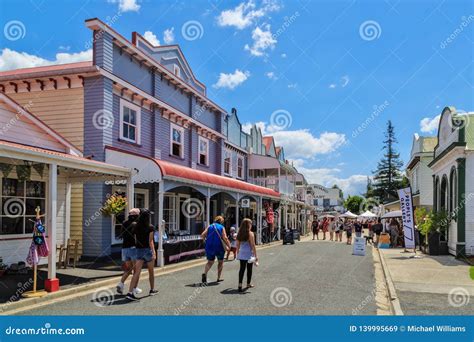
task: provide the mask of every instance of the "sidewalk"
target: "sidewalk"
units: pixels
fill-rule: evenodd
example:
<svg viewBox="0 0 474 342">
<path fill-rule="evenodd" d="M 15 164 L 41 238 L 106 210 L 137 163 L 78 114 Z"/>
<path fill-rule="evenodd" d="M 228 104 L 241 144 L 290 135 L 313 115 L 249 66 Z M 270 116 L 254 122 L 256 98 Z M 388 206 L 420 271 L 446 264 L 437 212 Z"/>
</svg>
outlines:
<svg viewBox="0 0 474 342">
<path fill-rule="evenodd" d="M 417 252 L 417 258 L 413 258 L 414 253 L 404 253 L 402 249 L 380 249 L 380 254 L 384 258 L 388 273 L 394 286 L 403 311 L 407 314 L 456 314 L 470 313 L 474 312 L 474 280 L 470 278 L 470 266 L 463 262 L 456 259 L 452 256 L 431 256 L 423 254 Z"/>
</svg>

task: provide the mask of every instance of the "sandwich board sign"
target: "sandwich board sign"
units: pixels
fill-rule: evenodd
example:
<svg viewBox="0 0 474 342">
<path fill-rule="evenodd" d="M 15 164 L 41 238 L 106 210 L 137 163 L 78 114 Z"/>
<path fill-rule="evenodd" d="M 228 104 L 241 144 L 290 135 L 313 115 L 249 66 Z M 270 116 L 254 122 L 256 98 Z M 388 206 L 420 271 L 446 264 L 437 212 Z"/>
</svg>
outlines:
<svg viewBox="0 0 474 342">
<path fill-rule="evenodd" d="M 356 255 L 365 256 L 366 252 L 366 242 L 364 237 L 354 237 L 353 248 L 353 255 Z"/>
</svg>

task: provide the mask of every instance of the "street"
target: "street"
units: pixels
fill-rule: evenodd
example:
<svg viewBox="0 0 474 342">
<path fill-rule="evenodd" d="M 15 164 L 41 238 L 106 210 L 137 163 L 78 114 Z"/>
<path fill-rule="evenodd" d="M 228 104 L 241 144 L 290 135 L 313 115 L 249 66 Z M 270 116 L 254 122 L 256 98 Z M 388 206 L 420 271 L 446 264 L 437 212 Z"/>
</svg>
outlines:
<svg viewBox="0 0 474 342">
<path fill-rule="evenodd" d="M 114 288 L 98 290 L 92 295 L 83 296 L 20 313 L 24 315 L 354 315 L 376 315 L 374 261 L 372 255 L 372 248 L 368 247 L 366 256 L 352 256 L 352 247 L 342 243 L 306 240 L 298 242 L 294 245 L 277 245 L 259 250 L 259 266 L 254 269 L 253 285 L 257 286 L 242 293 L 237 292 L 238 261 L 224 262 L 224 282 L 216 283 L 215 265 L 208 276 L 209 285 L 201 287 L 200 280 L 203 267 L 199 266 L 161 276 L 156 278 L 156 288 L 160 291 L 158 295 L 151 297 L 147 296 L 149 288 L 147 277 L 143 276 L 139 286 L 143 291 L 139 302 L 130 302 L 122 295 L 117 295 Z"/>
</svg>

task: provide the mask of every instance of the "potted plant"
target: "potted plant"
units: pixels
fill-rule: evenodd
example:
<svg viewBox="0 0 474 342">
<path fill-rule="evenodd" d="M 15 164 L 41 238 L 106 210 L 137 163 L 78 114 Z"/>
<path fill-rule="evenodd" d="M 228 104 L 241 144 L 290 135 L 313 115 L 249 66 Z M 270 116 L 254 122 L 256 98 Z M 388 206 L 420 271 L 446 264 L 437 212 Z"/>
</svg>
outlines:
<svg viewBox="0 0 474 342">
<path fill-rule="evenodd" d="M 435 212 L 429 212 L 424 218 L 420 213 L 419 215 L 422 220 L 421 224 L 419 226 L 420 233 L 424 236 L 425 240 L 425 245 L 424 252 L 433 255 L 444 255 L 448 254 L 448 248 L 446 236 L 447 236 L 447 230 L 450 222 L 450 218 L 449 214 L 445 211 L 439 211 Z"/>
</svg>

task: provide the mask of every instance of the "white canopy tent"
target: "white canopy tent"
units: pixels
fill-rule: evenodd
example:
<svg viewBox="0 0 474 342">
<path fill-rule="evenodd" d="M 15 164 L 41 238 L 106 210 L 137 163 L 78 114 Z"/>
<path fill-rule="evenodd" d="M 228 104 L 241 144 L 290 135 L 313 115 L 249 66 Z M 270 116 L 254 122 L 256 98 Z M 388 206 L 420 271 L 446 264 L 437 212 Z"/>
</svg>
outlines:
<svg viewBox="0 0 474 342">
<path fill-rule="evenodd" d="M 358 217 L 357 215 L 349 211 L 348 211 L 338 217 L 345 218 L 349 218 L 354 219 Z"/>
<path fill-rule="evenodd" d="M 367 211 L 359 215 L 358 218 L 373 218 L 377 217 L 377 215 L 367 210 Z"/>
<path fill-rule="evenodd" d="M 380 218 L 384 219 L 391 218 L 395 218 L 402 217 L 402 213 L 401 210 L 395 210 L 397 211 L 392 211 L 385 214 Z"/>
</svg>

